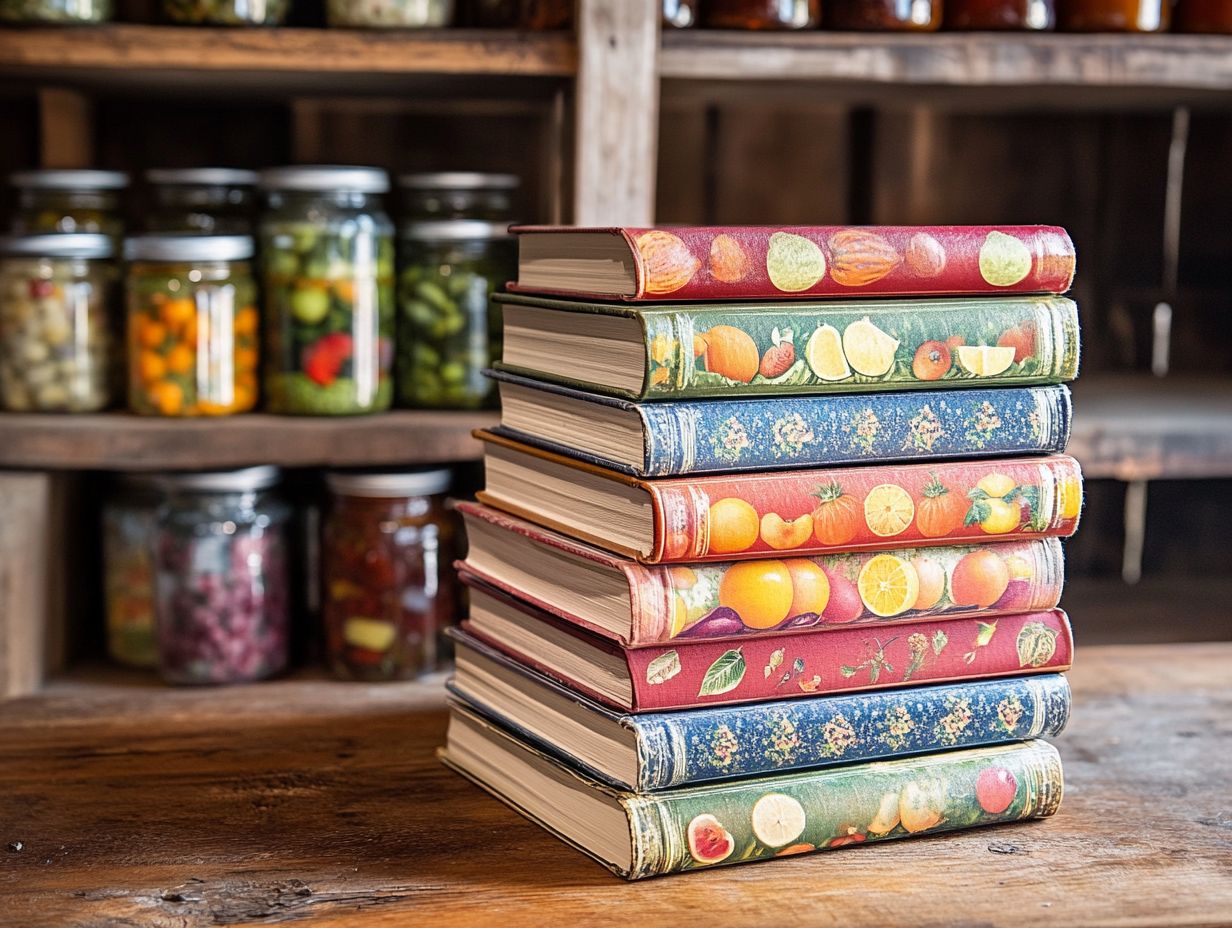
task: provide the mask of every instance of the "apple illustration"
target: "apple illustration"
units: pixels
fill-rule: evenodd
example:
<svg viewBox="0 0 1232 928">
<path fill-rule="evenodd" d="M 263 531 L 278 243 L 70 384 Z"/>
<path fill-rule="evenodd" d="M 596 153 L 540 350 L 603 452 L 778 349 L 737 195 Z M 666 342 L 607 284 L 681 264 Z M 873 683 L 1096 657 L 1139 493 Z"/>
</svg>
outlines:
<svg viewBox="0 0 1232 928">
<path fill-rule="evenodd" d="M 1001 767 L 992 767 L 982 770 L 978 777 L 976 787 L 976 798 L 981 808 L 992 815 L 1004 812 L 1011 804 L 1016 796 L 1017 788 L 1016 779 L 1010 771 Z"/>
</svg>

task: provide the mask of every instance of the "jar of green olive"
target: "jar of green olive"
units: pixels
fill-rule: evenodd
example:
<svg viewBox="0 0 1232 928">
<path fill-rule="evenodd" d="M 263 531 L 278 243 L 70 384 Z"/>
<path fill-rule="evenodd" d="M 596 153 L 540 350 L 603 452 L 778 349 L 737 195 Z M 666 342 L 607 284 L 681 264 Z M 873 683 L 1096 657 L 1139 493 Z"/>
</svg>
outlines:
<svg viewBox="0 0 1232 928">
<path fill-rule="evenodd" d="M 116 377 L 116 321 L 112 312 L 116 278 L 111 238 L 101 234 L 31 234 L 0 239 L 0 405 L 12 412 L 83 412 L 101 410 L 112 401 Z"/>
<path fill-rule="evenodd" d="M 113 14 L 113 0 L 0 0 L 0 22 L 11 23 L 73 25 L 85 25 L 105 22 L 111 19 Z"/>
<path fill-rule="evenodd" d="M 260 186 L 268 201 L 260 226 L 265 311 L 267 404 L 270 411 L 283 414 L 336 415 L 371 413 L 389 408 L 392 396 L 394 289 L 393 226 L 381 202 L 390 185 L 385 171 L 369 167 L 305 166 L 270 169 L 261 173 Z"/>
<path fill-rule="evenodd" d="M 146 214 L 146 230 L 152 232 L 190 233 L 207 235 L 226 234 L 251 235 L 253 231 L 253 217 L 257 172 L 248 170 L 206 167 L 185 169 L 153 169 L 146 172 L 145 178 L 150 187 L 153 204 Z"/>
<path fill-rule="evenodd" d="M 16 188 L 16 209 L 12 224 L 12 231 L 23 233 L 57 232 L 70 233 L 101 233 L 112 237 L 117 246 L 124 229 L 119 208 L 119 196 L 128 186 L 127 174 L 115 171 L 46 169 L 18 172 L 10 175 L 10 184 Z"/>
</svg>

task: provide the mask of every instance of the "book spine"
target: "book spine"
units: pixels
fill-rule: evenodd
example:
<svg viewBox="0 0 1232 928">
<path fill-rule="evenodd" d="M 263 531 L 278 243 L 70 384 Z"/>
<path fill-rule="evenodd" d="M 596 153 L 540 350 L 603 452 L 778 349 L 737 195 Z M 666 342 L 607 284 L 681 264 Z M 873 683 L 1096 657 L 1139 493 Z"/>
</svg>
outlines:
<svg viewBox="0 0 1232 928">
<path fill-rule="evenodd" d="M 927 617 L 990 616 L 1052 609 L 1060 600 L 1064 569 L 1061 545 L 1055 537 L 998 543 L 819 555 L 751 568 L 744 562 L 704 563 L 681 567 L 626 565 L 632 603 L 631 646 L 653 645 L 674 640 L 774 635 L 812 628 L 910 622 Z M 786 591 L 800 585 L 800 592 L 788 597 Z"/>
<path fill-rule="evenodd" d="M 853 394 L 806 400 L 789 398 L 645 404 L 637 407 L 643 420 L 645 452 L 642 476 L 654 477 L 716 472 L 747 472 L 829 464 L 854 464 L 1060 452 L 1068 442 L 1070 426 L 1070 396 L 1066 386 L 953 390 L 925 393 Z"/>
<path fill-rule="evenodd" d="M 1064 675 L 1000 679 L 798 701 L 790 704 L 774 703 L 629 718 L 638 735 L 639 771 L 638 791 L 652 791 L 716 780 L 769 774 L 1046 737 L 1060 733 L 1068 719 L 1071 696 Z"/>
<path fill-rule="evenodd" d="M 645 483 L 654 500 L 656 525 L 655 549 L 646 561 L 664 563 L 787 557 L 834 552 L 986 542 L 1005 542 L 1026 537 L 1069 536 L 1076 530 L 1082 499 L 1081 471 L 1076 461 L 1062 454 L 1039 458 L 983 459 L 816 470 L 708 476 Z M 1003 409 L 991 406 L 976 416 L 972 428 L 997 430 Z M 855 427 L 876 433 L 878 416 L 869 408 L 867 424 Z"/>
<path fill-rule="evenodd" d="M 647 368 L 643 394 L 646 399 L 725 398 L 759 395 L 834 394 L 956 387 L 986 387 L 1055 384 L 1075 378 L 1078 370 L 1079 332 L 1076 304 L 1064 297 L 1014 297 L 1005 299 L 955 300 L 920 302 L 843 302 L 831 306 L 696 308 L 678 305 L 643 310 Z"/>
<path fill-rule="evenodd" d="M 857 844 L 1050 816 L 1059 808 L 1063 791 L 1062 768 L 1057 750 L 1043 740 L 856 765 L 810 773 L 747 780 L 664 795 L 626 795 L 623 800 L 633 836 L 634 858 L 628 877 L 632 879 L 761 860 Z"/>
<path fill-rule="evenodd" d="M 970 618 L 924 621 L 888 626 L 843 627 L 783 636 L 752 636 L 739 640 L 699 640 L 625 650 L 637 713 L 815 696 L 854 690 L 881 689 L 915 683 L 978 679 L 1062 670 L 1069 666 L 1072 655 L 1072 638 L 1068 619 L 1061 610 L 983 618 Z"/>
</svg>

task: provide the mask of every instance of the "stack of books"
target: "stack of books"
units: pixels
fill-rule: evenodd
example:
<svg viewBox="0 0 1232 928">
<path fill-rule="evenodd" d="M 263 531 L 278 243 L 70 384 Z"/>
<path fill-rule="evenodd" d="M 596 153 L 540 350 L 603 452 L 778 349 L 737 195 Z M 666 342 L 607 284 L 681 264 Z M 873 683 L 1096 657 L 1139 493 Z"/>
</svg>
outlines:
<svg viewBox="0 0 1232 928">
<path fill-rule="evenodd" d="M 561 229 L 530 227 L 519 232 L 519 278 L 502 298 L 501 425 L 484 433 L 486 484 L 477 504 L 462 504 L 470 546 L 459 572 L 470 589 L 470 614 L 458 633 L 445 761 L 507 803 L 623 876 L 635 878 L 1050 815 L 1062 799 L 1062 773 L 1056 749 L 1038 738 L 1060 731 L 1069 714 L 1070 626 L 1058 605 L 1064 573 L 1059 539 L 1075 531 L 1082 499 L 1079 465 L 1064 455 L 1079 346 L 1076 306 L 1064 296 L 1074 271 L 1073 245 L 1064 230 L 1050 227 Z"/>
</svg>

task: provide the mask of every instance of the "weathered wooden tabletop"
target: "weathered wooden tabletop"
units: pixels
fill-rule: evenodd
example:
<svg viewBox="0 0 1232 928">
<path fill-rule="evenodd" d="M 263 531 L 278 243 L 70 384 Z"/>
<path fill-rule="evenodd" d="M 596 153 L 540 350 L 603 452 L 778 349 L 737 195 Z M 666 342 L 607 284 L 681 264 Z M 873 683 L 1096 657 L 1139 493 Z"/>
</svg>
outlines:
<svg viewBox="0 0 1232 928">
<path fill-rule="evenodd" d="M 1076 697 L 1072 723 L 1059 743 L 1068 773 L 1065 801 L 1054 819 L 626 884 L 441 767 L 433 756 L 445 725 L 439 686 L 412 684 L 375 687 L 300 680 L 227 690 L 170 690 L 153 686 L 60 682 L 42 695 L 0 705 L 0 924 L 19 926 L 168 926 L 300 922 L 312 925 L 572 925 L 611 921 L 639 925 L 836 925 L 1229 925 L 1232 910 L 1232 643 L 1086 648 L 1072 676 Z"/>
</svg>

